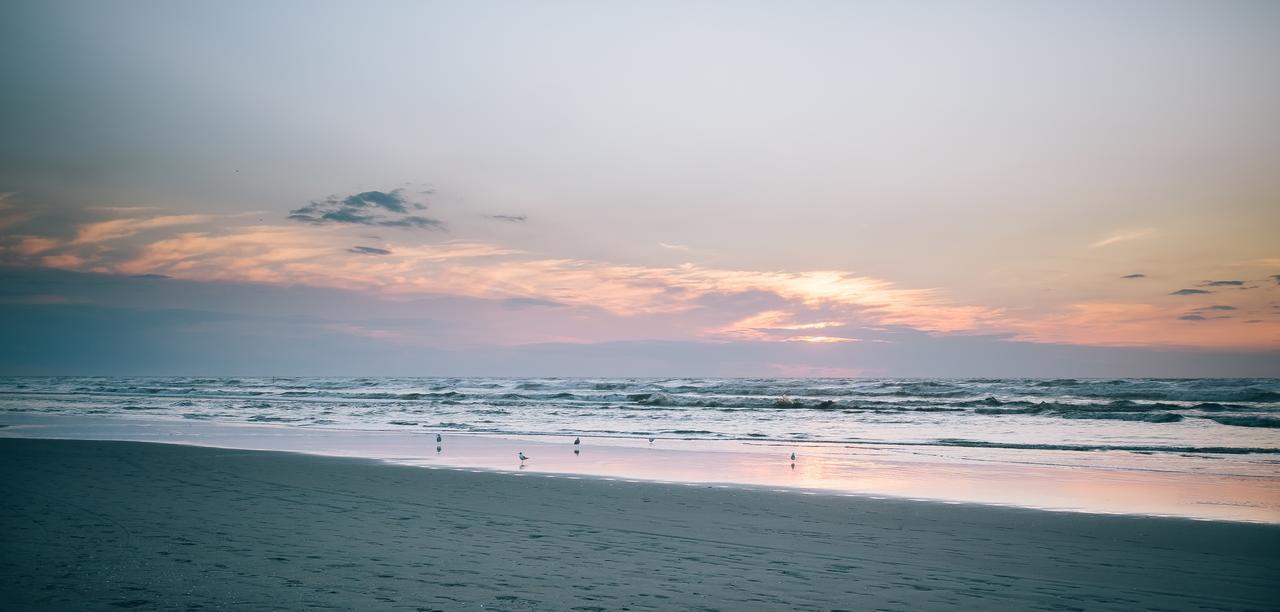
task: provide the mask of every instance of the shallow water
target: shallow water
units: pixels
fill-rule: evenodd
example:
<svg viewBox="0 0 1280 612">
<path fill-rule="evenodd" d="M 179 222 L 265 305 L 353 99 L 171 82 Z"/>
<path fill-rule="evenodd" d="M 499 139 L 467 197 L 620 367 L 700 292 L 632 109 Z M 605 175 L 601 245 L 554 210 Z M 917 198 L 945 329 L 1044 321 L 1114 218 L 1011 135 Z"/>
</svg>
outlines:
<svg viewBox="0 0 1280 612">
<path fill-rule="evenodd" d="M 896 497 L 952 503 L 971 503 L 1081 512 L 1188 517 L 1201 519 L 1280 523 L 1280 477 L 1191 469 L 1183 463 L 1195 458 L 1152 455 L 1128 457 L 1128 451 L 1058 451 L 993 448 L 950 448 L 923 452 L 916 446 L 656 438 L 654 442 L 632 437 L 581 437 L 582 444 L 574 445 L 570 436 L 443 433 L 439 444 L 434 433 L 424 431 L 306 428 L 275 424 L 199 422 L 104 415 L 58 416 L 11 413 L 3 418 L 0 437 L 17 437 L 144 441 L 252 450 L 272 450 L 373 459 L 434 469 L 492 470 L 545 478 L 597 478 L 670 482 L 693 486 L 760 487 L 797 493 Z M 530 457 L 522 462 L 516 453 Z"/>
</svg>

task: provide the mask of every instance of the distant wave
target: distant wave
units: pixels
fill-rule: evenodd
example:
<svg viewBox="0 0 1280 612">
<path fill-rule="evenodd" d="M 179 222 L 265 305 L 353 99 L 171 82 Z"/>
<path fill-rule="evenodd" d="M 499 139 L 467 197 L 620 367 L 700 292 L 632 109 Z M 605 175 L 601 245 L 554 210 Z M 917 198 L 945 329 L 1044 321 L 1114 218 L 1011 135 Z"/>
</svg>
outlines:
<svg viewBox="0 0 1280 612">
<path fill-rule="evenodd" d="M 434 429 L 479 432 L 645 436 L 654 434 L 708 439 L 773 440 L 871 444 L 868 439 L 883 438 L 886 443 L 936 443 L 931 440 L 975 440 L 990 447 L 1056 450 L 1143 449 L 1134 452 L 1257 453 L 1280 447 L 1280 379 L 1005 379 L 567 378 L 201 377 L 0 377 L 0 412 L 29 411 L 56 414 L 109 414 L 314 427 L 373 429 Z"/>
<path fill-rule="evenodd" d="M 930 445 L 981 448 L 1069 451 L 1118 451 L 1209 454 L 1280 454 L 1280 448 L 1217 447 L 1167 446 L 1122 445 L 1083 445 L 1036 443 L 1016 443 L 955 439 L 941 439 Z"/>
<path fill-rule="evenodd" d="M 1207 418 L 1220 424 L 1227 425 L 1245 427 L 1280 428 L 1280 418 L 1263 416 L 1213 416 Z"/>
</svg>

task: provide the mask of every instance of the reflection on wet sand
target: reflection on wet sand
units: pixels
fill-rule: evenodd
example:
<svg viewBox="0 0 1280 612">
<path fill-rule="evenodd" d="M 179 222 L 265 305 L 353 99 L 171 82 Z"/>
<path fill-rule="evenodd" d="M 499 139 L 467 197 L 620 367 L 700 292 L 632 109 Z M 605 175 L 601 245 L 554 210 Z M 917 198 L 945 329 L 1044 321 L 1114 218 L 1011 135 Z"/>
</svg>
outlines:
<svg viewBox="0 0 1280 612">
<path fill-rule="evenodd" d="M 133 419 L 16 415 L 0 435 L 146 441 L 369 458 L 416 466 L 523 471 L 531 474 L 574 475 L 655 481 L 803 489 L 826 493 L 893 496 L 908 498 L 1105 513 L 1165 515 L 1210 519 L 1280 523 L 1280 474 L 1259 473 L 1250 465 L 1222 462 L 1223 468 L 1213 473 L 1180 469 L 1175 457 L 1112 457 L 1110 452 L 1028 451 L 1000 449 L 961 449 L 948 453 L 922 453 L 913 447 L 766 443 L 664 439 L 651 443 L 644 439 L 584 438 L 575 446 L 572 437 L 451 435 L 445 444 L 436 444 L 436 433 L 335 430 Z M 531 458 L 521 465 L 520 452 Z"/>
</svg>

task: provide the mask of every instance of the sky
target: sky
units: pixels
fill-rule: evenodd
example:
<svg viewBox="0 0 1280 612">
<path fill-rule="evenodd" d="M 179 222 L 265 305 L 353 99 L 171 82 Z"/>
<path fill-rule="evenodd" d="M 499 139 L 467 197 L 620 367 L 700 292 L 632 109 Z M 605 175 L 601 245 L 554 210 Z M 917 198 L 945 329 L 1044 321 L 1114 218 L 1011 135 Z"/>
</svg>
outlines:
<svg viewBox="0 0 1280 612">
<path fill-rule="evenodd" d="M 118 374 L 623 376 L 1280 376 L 1280 57 L 1280 3 L 1268 1 L 974 2 L 86 2 L 13 0 L 0 13 L 0 374 Z"/>
</svg>

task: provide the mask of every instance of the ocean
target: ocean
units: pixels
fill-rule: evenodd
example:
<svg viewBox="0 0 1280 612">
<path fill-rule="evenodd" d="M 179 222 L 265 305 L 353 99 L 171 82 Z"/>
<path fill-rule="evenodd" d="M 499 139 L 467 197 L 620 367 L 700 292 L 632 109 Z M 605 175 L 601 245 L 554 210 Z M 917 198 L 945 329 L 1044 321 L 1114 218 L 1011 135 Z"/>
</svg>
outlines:
<svg viewBox="0 0 1280 612">
<path fill-rule="evenodd" d="M 1055 509 L 1280 522 L 1280 379 L 857 379 L 539 378 L 0 377 L 0 436 L 127 440 L 351 456 L 435 468 L 533 471 L 537 473 L 792 488 Z M 579 436 L 585 441 L 580 454 L 569 442 Z M 515 458 L 518 450 L 535 458 L 528 464 Z"/>
<path fill-rule="evenodd" d="M 345 429 L 416 430 L 528 435 L 581 435 L 787 441 L 813 443 L 880 443 L 988 448 L 1127 451 L 1131 452 L 1280 455 L 1280 379 L 800 379 L 456 378 L 86 377 L 0 377 L 0 412 L 136 416 Z"/>
</svg>

